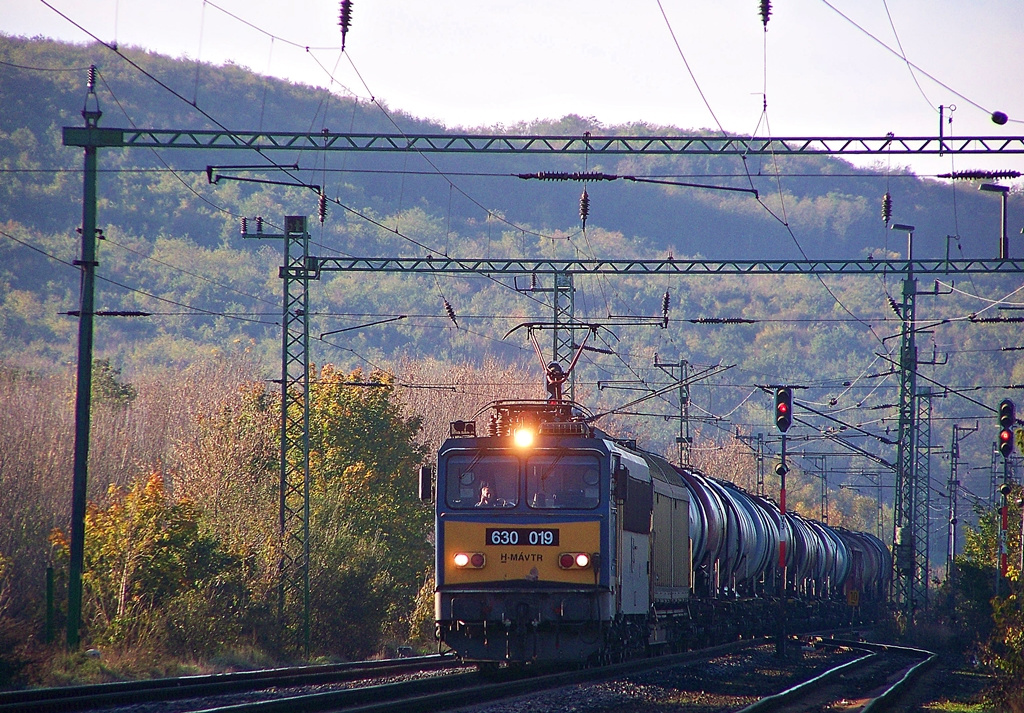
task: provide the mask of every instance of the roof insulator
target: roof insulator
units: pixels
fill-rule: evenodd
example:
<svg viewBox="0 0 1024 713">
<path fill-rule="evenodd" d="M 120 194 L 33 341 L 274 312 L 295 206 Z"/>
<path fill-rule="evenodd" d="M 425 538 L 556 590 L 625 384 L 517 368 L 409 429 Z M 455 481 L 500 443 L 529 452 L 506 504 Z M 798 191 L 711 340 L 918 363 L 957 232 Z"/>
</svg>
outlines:
<svg viewBox="0 0 1024 713">
<path fill-rule="evenodd" d="M 247 221 L 247 217 L 242 216 L 240 223 L 240 231 L 241 235 L 246 235 L 248 232 Z"/>
<path fill-rule="evenodd" d="M 341 29 L 342 39 L 342 44 L 341 48 L 344 52 L 347 33 L 351 24 L 352 4 L 352 0 L 340 0 L 339 25 Z"/>
<path fill-rule="evenodd" d="M 589 216 L 590 200 L 586 188 L 584 190 L 580 198 L 579 211 L 583 228 L 585 229 L 588 216 Z"/>
<path fill-rule="evenodd" d="M 447 300 L 443 300 L 443 305 L 446 313 L 449 318 L 453 323 L 457 329 L 459 328 L 456 319 L 456 315 L 454 310 L 451 304 Z"/>
<path fill-rule="evenodd" d="M 890 223 L 892 212 L 892 199 L 891 195 L 887 190 L 882 199 L 881 217 L 886 224 Z"/>
<path fill-rule="evenodd" d="M 256 234 L 263 234 L 263 216 L 256 216 Z"/>
<path fill-rule="evenodd" d="M 887 299 L 890 307 L 899 318 L 903 318 L 900 308 L 892 296 L 887 295 Z"/>
<path fill-rule="evenodd" d="M 760 14 L 765 31 L 767 30 L 767 26 L 771 12 L 771 4 L 770 0 L 760 0 Z"/>
</svg>

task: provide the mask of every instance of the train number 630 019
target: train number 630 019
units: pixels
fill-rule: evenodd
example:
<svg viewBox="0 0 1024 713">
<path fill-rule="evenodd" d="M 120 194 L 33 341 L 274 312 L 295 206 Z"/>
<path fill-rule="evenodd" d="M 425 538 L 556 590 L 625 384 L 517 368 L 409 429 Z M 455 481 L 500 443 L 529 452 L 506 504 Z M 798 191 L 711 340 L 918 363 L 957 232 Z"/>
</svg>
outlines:
<svg viewBox="0 0 1024 713">
<path fill-rule="evenodd" d="M 559 546 L 559 530 L 555 528 L 487 528 L 485 536 L 485 544 L 495 546 L 507 545 L 518 546 Z"/>
</svg>

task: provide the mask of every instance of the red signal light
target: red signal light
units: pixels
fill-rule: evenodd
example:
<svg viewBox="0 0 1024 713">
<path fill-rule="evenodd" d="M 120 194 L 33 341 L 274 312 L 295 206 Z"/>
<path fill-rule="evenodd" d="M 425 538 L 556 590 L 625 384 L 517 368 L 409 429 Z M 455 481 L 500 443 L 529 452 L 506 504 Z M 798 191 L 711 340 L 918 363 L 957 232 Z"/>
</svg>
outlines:
<svg viewBox="0 0 1024 713">
<path fill-rule="evenodd" d="M 785 433 L 789 428 L 792 422 L 791 416 L 792 404 L 792 390 L 788 387 L 778 387 L 775 392 L 775 423 L 780 432 Z"/>
<path fill-rule="evenodd" d="M 1014 447 L 1014 442 L 1013 431 L 1008 428 L 1003 428 L 999 434 L 999 443 L 998 447 L 1000 452 L 1004 457 L 1008 457 L 1013 453 Z"/>
</svg>

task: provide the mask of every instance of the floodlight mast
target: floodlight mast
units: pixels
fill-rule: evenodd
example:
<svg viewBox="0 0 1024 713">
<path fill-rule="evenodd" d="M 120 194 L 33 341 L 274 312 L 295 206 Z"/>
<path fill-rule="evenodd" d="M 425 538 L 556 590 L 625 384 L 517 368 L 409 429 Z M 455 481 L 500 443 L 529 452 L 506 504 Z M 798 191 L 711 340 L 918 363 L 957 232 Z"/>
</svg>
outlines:
<svg viewBox="0 0 1024 713">
<path fill-rule="evenodd" d="M 979 186 L 979 190 L 987 192 L 994 192 L 1000 194 L 1001 200 L 1001 224 L 999 248 L 999 255 L 1000 259 L 1004 260 L 1009 258 L 1009 247 L 1007 223 L 1007 199 L 1009 191 L 1009 187 L 1003 185 L 987 183 L 983 183 Z"/>
</svg>

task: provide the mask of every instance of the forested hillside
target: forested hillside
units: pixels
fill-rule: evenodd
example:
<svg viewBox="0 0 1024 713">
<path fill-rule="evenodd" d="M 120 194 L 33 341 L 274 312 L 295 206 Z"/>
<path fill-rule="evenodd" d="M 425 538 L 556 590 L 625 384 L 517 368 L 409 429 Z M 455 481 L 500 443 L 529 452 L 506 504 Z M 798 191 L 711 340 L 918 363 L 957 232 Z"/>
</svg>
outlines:
<svg viewBox="0 0 1024 713">
<path fill-rule="evenodd" d="M 916 225 L 914 256 L 991 257 L 998 232 L 998 202 L 968 182 L 952 184 L 914 177 L 889 159 L 867 170 L 827 157 L 756 158 L 581 157 L 549 158 L 438 154 L 274 154 L 274 162 L 300 165 L 290 173 L 221 168 L 214 173 L 261 180 L 317 183 L 332 200 L 323 226 L 317 222 L 317 193 L 305 188 L 226 180 L 208 183 L 207 167 L 269 162 L 255 152 L 121 149 L 100 151 L 100 276 L 97 309 L 149 311 L 149 317 L 99 319 L 96 331 L 97 353 L 128 374 L 146 364 L 182 364 L 204 351 L 253 342 L 269 377 L 278 368 L 281 246 L 239 238 L 239 218 L 263 216 L 270 232 L 288 213 L 309 215 L 315 252 L 319 255 L 505 257 L 704 257 L 720 259 L 898 256 L 904 252 L 905 235 L 888 231 L 880 215 L 882 193 L 892 194 L 893 220 Z M 73 361 L 76 321 L 62 314 L 77 308 L 78 274 L 68 263 L 77 258 L 81 202 L 81 152 L 61 145 L 61 127 L 81 125 L 87 66 L 96 63 L 100 126 L 219 129 L 248 130 L 442 133 L 446 129 L 385 106 L 346 98 L 341 91 L 287 84 L 235 66 L 216 67 L 129 50 L 125 53 L 159 83 L 104 48 L 4 37 L 0 43 L 0 90 L 6 103 L 0 122 L 3 311 L 1 355 L 12 364 L 37 370 Z M 895 379 L 872 376 L 888 371 L 898 326 L 888 299 L 900 299 L 901 279 L 758 277 L 615 278 L 578 276 L 575 314 L 582 321 L 618 322 L 593 345 L 615 354 L 588 353 L 579 371 L 583 392 L 595 406 L 622 403 L 630 393 L 604 387 L 614 380 L 668 380 L 653 360 L 736 365 L 716 383 L 695 386 L 694 403 L 715 425 L 703 427 L 708 435 L 765 429 L 766 402 L 756 384 L 791 383 L 815 387 L 805 398 L 829 411 L 894 403 Z M 544 292 L 523 292 L 524 280 L 326 273 L 310 288 L 314 361 L 396 369 L 395 357 L 436 356 L 479 364 L 487 354 L 507 363 L 534 364 L 532 349 L 520 332 L 501 338 L 519 322 L 550 318 Z M 922 372 L 940 387 L 993 389 L 973 396 L 994 405 L 1000 385 L 1024 381 L 1012 353 L 997 351 L 1018 341 L 1009 325 L 968 323 L 966 316 L 1003 314 L 985 299 L 1001 299 L 1018 286 L 1013 279 L 975 278 L 958 282 L 953 293 L 919 301 L 921 320 L 949 321 L 923 338 L 922 350 L 949 362 Z M 526 181 L 513 176 L 550 169 L 671 178 L 677 182 L 758 189 L 758 199 L 746 192 L 619 182 L 589 183 L 590 212 L 585 232 L 579 227 L 579 183 Z M 601 126 L 579 116 L 512 127 L 480 127 L 480 132 L 526 134 L 682 134 L 685 127 Z M 943 399 L 934 403 L 940 419 L 988 417 L 971 401 Z M 893 409 L 843 414 L 842 419 L 891 431 Z M 667 330 L 620 317 L 660 317 L 665 291 L 671 303 Z M 406 319 L 317 339 L 323 333 L 402 315 Z M 639 424 L 637 431 L 670 441 L 672 427 Z M 933 442 L 948 443 L 948 424 L 939 419 Z M 1010 199 L 1011 216 L 1024 206 L 1016 193 Z M 985 443 L 980 443 L 976 463 L 986 463 Z"/>
<path fill-rule="evenodd" d="M 268 232 L 279 232 L 285 215 L 308 215 L 315 254 L 327 256 L 390 256 L 769 259 L 901 257 L 907 240 L 881 220 L 882 195 L 892 194 L 892 220 L 915 225 L 915 257 L 995 257 L 1000 202 L 968 182 L 953 184 L 910 174 L 894 156 L 862 168 L 828 157 L 758 159 L 584 156 L 543 158 L 485 155 L 100 149 L 98 311 L 145 312 L 147 316 L 98 316 L 95 354 L 121 382 L 140 385 L 140 404 L 159 404 L 161 379 L 173 380 L 208 361 L 245 364 L 246 378 L 231 376 L 229 389 L 204 392 L 200 420 L 186 408 L 173 412 L 176 427 L 198 440 L 236 429 L 267 428 L 263 387 L 280 373 L 281 245 L 240 238 L 239 219 L 262 217 Z M 827 453 L 834 520 L 873 531 L 875 493 L 891 500 L 891 471 L 852 453 L 849 445 L 894 463 L 899 321 L 890 304 L 902 300 L 902 275 L 879 277 L 576 277 L 575 315 L 580 322 L 604 324 L 579 365 L 577 398 L 596 411 L 611 409 L 672 381 L 663 364 L 731 367 L 690 387 L 689 415 L 694 459 L 752 486 L 750 451 L 733 437 L 772 436 L 768 384 L 795 384 L 798 413 L 791 436 L 798 500 L 816 516 L 819 465 Z M 340 89 L 292 85 L 236 66 L 217 67 L 121 48 L 150 78 L 105 48 L 0 36 L 0 358 L 6 398 L 65 399 L 76 347 L 78 298 L 82 152 L 61 145 L 61 127 L 81 126 L 88 66 L 96 64 L 100 126 L 362 133 L 693 134 L 688 127 L 605 126 L 584 117 L 541 118 L 518 127 L 441 127 L 378 102 L 354 101 Z M 317 365 L 392 374 L 397 421 L 424 417 L 425 432 L 408 435 L 408 463 L 436 446 L 449 417 L 466 417 L 489 396 L 542 394 L 540 366 L 518 323 L 551 319 L 550 277 L 423 277 L 378 273 L 325 273 L 311 287 L 311 358 Z M 965 490 L 987 503 L 994 405 L 1024 378 L 1019 325 L 970 318 L 1006 316 L 1022 303 L 1019 277 L 920 280 L 919 308 L 920 386 L 931 389 L 935 550 L 941 562 L 952 425 L 980 425 L 959 447 Z M 603 421 L 602 426 L 674 455 L 680 410 L 676 389 Z M 144 439 L 130 475 L 111 464 L 98 483 L 124 486 L 107 497 L 160 500 L 140 476 L 167 459 L 181 465 L 183 443 Z M 596 171 L 692 185 L 605 181 L 588 183 L 589 215 L 580 225 L 580 183 L 524 180 L 517 173 Z M 424 562 L 410 562 L 402 572 L 362 572 L 369 588 L 398 575 L 407 598 Z M 1019 230 L 1024 201 L 1016 192 L 1009 199 L 1011 254 L 1020 255 Z M 380 560 L 380 540 L 358 540 L 367 567 Z M 329 211 L 321 225 L 312 184 L 323 187 Z M 241 564 L 225 561 L 223 572 L 239 578 Z M 249 541 L 232 552 L 260 552 L 260 543 Z M 352 533 L 336 532 L 331 547 L 344 545 Z M 54 506 L 46 523 L 58 525 L 62 506 Z M 439 410 L 436 393 L 458 395 Z M 259 588 L 258 567 L 243 587 Z M 30 536 L 42 548 L 43 530 Z"/>
</svg>

